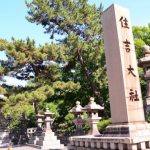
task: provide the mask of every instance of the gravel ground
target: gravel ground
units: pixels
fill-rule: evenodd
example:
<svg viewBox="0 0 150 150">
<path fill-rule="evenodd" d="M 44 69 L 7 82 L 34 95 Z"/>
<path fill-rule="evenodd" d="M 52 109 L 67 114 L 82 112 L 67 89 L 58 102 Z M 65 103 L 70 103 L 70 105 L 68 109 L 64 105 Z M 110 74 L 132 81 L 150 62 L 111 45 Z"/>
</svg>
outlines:
<svg viewBox="0 0 150 150">
<path fill-rule="evenodd" d="M 3 148 L 0 147 L 0 150 L 35 150 L 39 150 L 39 149 L 28 146 L 24 145 L 25 146 L 10 146 L 12 147 L 10 149 L 7 148 L 9 147 Z M 66 149 L 64 150 L 67 150 L 67 147 L 65 147 Z"/>
<path fill-rule="evenodd" d="M 0 150 L 38 150 L 40 150 L 32 147 L 26 146 L 13 146 L 9 149 L 7 148 L 9 147 L 5 148 L 0 148 Z"/>
</svg>

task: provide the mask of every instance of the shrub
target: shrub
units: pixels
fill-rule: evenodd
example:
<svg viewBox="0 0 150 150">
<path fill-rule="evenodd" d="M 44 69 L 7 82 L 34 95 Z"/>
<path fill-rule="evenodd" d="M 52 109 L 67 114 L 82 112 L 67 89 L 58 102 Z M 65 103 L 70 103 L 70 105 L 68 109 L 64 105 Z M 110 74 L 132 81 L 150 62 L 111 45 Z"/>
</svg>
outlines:
<svg viewBox="0 0 150 150">
<path fill-rule="evenodd" d="M 107 126 L 107 125 L 111 124 L 111 120 L 112 122 L 111 118 L 107 118 L 109 119 L 104 119 L 98 122 L 100 123 L 97 124 L 99 132 L 103 132 Z"/>
</svg>

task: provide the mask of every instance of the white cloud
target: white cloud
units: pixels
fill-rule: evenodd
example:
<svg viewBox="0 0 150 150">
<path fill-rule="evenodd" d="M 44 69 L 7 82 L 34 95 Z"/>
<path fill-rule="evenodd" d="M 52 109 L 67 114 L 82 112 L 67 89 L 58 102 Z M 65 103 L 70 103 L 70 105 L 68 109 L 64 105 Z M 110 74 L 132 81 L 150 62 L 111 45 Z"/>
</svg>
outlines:
<svg viewBox="0 0 150 150">
<path fill-rule="evenodd" d="M 5 76 L 4 75 L 3 79 L 6 80 L 6 84 L 10 86 L 20 86 L 25 87 L 27 84 L 28 83 L 24 80 L 20 80 L 13 77 Z"/>
<path fill-rule="evenodd" d="M 4 51 L 0 51 L 0 60 L 4 60 L 4 61 L 8 60 L 8 59 L 5 52 Z"/>
</svg>

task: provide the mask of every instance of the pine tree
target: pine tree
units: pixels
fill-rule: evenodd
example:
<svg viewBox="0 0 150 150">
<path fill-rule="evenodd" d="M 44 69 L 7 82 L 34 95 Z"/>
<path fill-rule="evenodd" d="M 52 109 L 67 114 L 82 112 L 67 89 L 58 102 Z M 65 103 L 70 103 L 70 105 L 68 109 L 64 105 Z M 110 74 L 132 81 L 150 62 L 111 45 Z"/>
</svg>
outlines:
<svg viewBox="0 0 150 150">
<path fill-rule="evenodd" d="M 58 45 L 62 47 L 60 50 L 65 59 L 63 60 L 65 65 L 64 70 L 64 78 L 67 82 L 71 78 L 72 80 L 80 82 L 81 86 L 80 94 L 79 98 L 82 100 L 88 99 L 89 96 L 94 96 L 97 102 L 101 105 L 107 101 L 103 101 L 102 94 L 107 88 L 107 82 L 104 65 L 105 63 L 103 47 L 102 34 L 102 29 L 100 19 L 100 14 L 102 10 L 101 6 L 98 10 L 93 4 L 92 6 L 88 4 L 87 0 L 53 0 L 34 0 L 30 3 L 27 3 L 28 9 L 28 14 L 27 18 L 30 22 L 42 25 L 45 30 L 45 33 L 50 34 L 50 38 L 55 39 Z"/>
<path fill-rule="evenodd" d="M 13 125 L 14 126 L 18 124 L 18 119 L 25 110 L 28 116 L 33 117 L 37 111 L 34 114 L 34 110 L 32 106 L 35 101 L 39 102 L 38 103 L 39 111 L 43 111 L 47 102 L 52 102 L 56 105 L 58 105 L 57 99 L 60 97 L 64 97 L 64 94 L 68 92 L 75 92 L 80 88 L 80 84 L 76 82 L 71 81 L 65 82 L 62 80 L 62 71 L 61 73 L 62 67 L 60 63 L 61 56 L 58 51 L 60 47 L 55 44 L 49 44 L 51 45 L 46 44 L 43 46 L 36 47 L 34 41 L 29 38 L 25 40 L 17 40 L 13 38 L 12 41 L 7 43 L 4 48 L 6 52 L 8 57 L 8 61 L 3 62 L 2 66 L 7 70 L 3 75 L 9 74 L 10 76 L 15 77 L 22 80 L 26 80 L 28 83 L 26 87 L 9 87 L 7 97 L 6 103 L 3 109 L 5 114 L 14 114 L 13 117 L 14 120 Z M 54 97 L 58 97 L 55 100 Z"/>
<path fill-rule="evenodd" d="M 30 22 L 42 25 L 45 30 L 45 33 L 49 34 L 51 39 L 55 41 L 48 44 L 36 46 L 35 41 L 28 38 L 25 40 L 17 40 L 12 37 L 12 41 L 7 43 L 4 48 L 8 57 L 8 61 L 3 64 L 11 76 L 24 80 L 27 80 L 29 86 L 16 88 L 16 87 L 9 88 L 9 92 L 7 102 L 4 108 L 5 114 L 10 113 L 14 114 L 14 120 L 17 120 L 24 110 L 26 111 L 28 116 L 33 117 L 37 110 L 33 111 L 32 105 L 35 101 L 38 102 L 39 111 L 43 111 L 45 106 L 47 103 L 49 107 L 53 105 L 53 107 L 57 115 L 58 119 L 56 119 L 57 124 L 61 122 L 71 108 L 75 105 L 75 101 L 79 100 L 83 106 L 88 102 L 90 96 L 94 96 L 99 104 L 104 105 L 106 114 L 109 114 L 108 91 L 104 53 L 102 35 L 102 29 L 100 19 L 100 15 L 102 10 L 102 6 L 98 9 L 93 5 L 89 5 L 86 0 L 34 0 L 27 4 L 28 10 L 28 14 L 27 18 Z M 18 124 L 14 121 L 14 125 Z"/>
</svg>

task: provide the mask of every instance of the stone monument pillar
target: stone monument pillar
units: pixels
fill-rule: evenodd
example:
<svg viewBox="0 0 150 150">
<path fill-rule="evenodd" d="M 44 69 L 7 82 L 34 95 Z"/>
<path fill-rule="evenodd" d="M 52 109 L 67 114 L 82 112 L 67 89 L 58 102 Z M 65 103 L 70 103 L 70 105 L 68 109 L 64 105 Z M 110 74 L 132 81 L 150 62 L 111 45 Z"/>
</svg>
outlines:
<svg viewBox="0 0 150 150">
<path fill-rule="evenodd" d="M 121 7 L 116 5 L 113 5 L 107 9 L 102 15 L 102 20 L 104 39 L 104 43 L 106 59 L 109 88 L 110 104 L 112 120 L 112 126 L 110 126 L 109 130 L 105 130 L 108 135 L 114 133 L 119 136 L 134 136 L 139 134 L 138 129 L 137 131 L 139 125 L 142 127 L 143 131 L 140 129 L 140 133 L 147 134 L 146 128 L 147 122 L 146 124 L 145 120 L 142 97 L 141 98 L 141 93 L 137 63 L 133 38 L 132 31 L 132 27 L 130 21 L 129 13 L 127 9 Z"/>
</svg>

